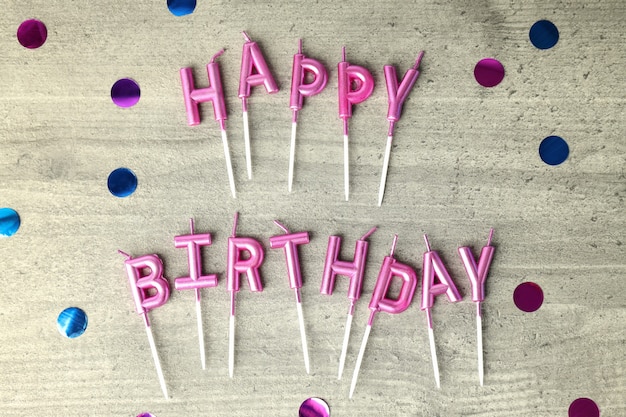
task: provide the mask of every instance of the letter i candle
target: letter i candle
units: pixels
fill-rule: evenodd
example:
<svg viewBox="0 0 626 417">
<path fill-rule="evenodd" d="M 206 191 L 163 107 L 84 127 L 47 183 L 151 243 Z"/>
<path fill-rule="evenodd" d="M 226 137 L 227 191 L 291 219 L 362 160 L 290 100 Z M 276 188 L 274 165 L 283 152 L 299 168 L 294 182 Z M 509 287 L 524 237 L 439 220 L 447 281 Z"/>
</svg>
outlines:
<svg viewBox="0 0 626 417">
<path fill-rule="evenodd" d="M 336 276 L 340 274 L 349 278 L 348 297 L 350 301 L 339 364 L 338 375 L 338 379 L 341 379 L 344 367 L 351 327 L 356 301 L 360 298 L 367 257 L 368 245 L 367 238 L 377 230 L 375 226 L 356 242 L 354 258 L 352 262 L 343 261 L 338 259 L 341 247 L 341 238 L 338 236 L 330 236 L 329 239 L 320 292 L 326 295 L 331 295 L 334 289 Z"/>
<path fill-rule="evenodd" d="M 300 329 L 305 368 L 308 375 L 310 372 L 310 367 L 307 342 L 302 307 L 300 290 L 303 284 L 297 247 L 297 245 L 309 244 L 309 236 L 308 232 L 290 233 L 288 229 L 277 221 L 273 222 L 287 234 L 283 235 L 274 236 L 270 238 L 270 248 L 277 249 L 283 248 L 284 251 L 290 288 L 295 290 L 296 304 Z"/>
<path fill-rule="evenodd" d="M 190 219 L 190 235 L 175 236 L 173 245 L 177 248 L 187 248 L 189 270 L 190 272 L 189 276 L 174 279 L 174 285 L 177 290 L 194 290 L 197 321 L 197 327 L 199 342 L 200 356 L 202 369 L 206 370 L 206 360 L 202 319 L 201 304 L 201 294 L 200 290 L 203 288 L 216 287 L 218 283 L 216 274 L 207 275 L 202 275 L 202 259 L 200 249 L 201 246 L 208 246 L 212 243 L 210 234 L 194 234 L 194 221 Z"/>
<path fill-rule="evenodd" d="M 234 351 L 235 329 L 235 302 L 236 294 L 240 288 L 240 274 L 246 274 L 250 290 L 254 292 L 261 292 L 263 288 L 259 272 L 259 268 L 263 261 L 264 257 L 264 253 L 263 248 L 259 242 L 252 238 L 248 237 L 236 237 L 236 229 L 238 221 L 238 213 L 235 213 L 234 222 L 231 236 L 228 240 L 227 257 L 227 289 L 230 293 L 229 347 L 229 375 L 232 379 L 234 372 Z M 249 255 L 246 260 L 242 255 L 246 251 Z"/>
<path fill-rule="evenodd" d="M 148 316 L 149 311 L 165 304 L 169 298 L 170 292 L 169 284 L 163 276 L 163 264 L 160 258 L 156 254 L 140 256 L 136 258 L 132 258 L 126 253 L 120 251 L 118 252 L 126 257 L 125 264 L 126 270 L 130 285 L 131 292 L 135 303 L 136 312 L 143 317 L 150 348 L 152 354 L 160 385 L 165 398 L 169 400 L 167 389 L 153 335 L 150 322 Z M 142 272 L 146 269 L 150 271 L 146 276 Z M 148 295 L 148 291 L 152 291 L 153 295 Z"/>
<path fill-rule="evenodd" d="M 472 288 L 472 301 L 476 303 L 477 321 L 476 319 L 477 339 L 478 370 L 480 387 L 484 385 L 483 347 L 482 326 L 482 317 L 481 304 L 485 298 L 485 290 L 484 285 L 494 253 L 495 249 L 491 244 L 494 230 L 490 229 L 487 245 L 482 248 L 477 265 L 471 250 L 469 247 L 459 247 L 458 250 L 464 267 Z"/>
<path fill-rule="evenodd" d="M 424 235 L 424 239 L 427 249 L 423 256 L 423 269 L 421 309 L 426 311 L 432 363 L 435 380 L 437 388 L 440 388 L 440 378 L 433 327 L 433 323 L 431 311 L 434 303 L 434 297 L 444 294 L 447 296 L 449 301 L 455 303 L 461 301 L 461 297 L 458 290 L 450 276 L 437 252 L 431 250 L 427 235 Z M 440 282 L 435 284 L 435 276 Z"/>
<path fill-rule="evenodd" d="M 236 192 L 232 165 L 229 148 L 225 124 L 227 118 L 227 114 L 219 67 L 215 60 L 225 51 L 221 50 L 212 57 L 209 63 L 206 65 L 210 86 L 206 88 L 196 89 L 193 80 L 192 68 L 181 68 L 180 74 L 187 116 L 188 125 L 192 126 L 200 124 L 200 119 L 198 107 L 199 103 L 209 102 L 213 103 L 214 117 L 220 126 L 229 183 L 233 198 L 236 198 Z"/>
<path fill-rule="evenodd" d="M 396 261 L 393 256 L 398 236 L 395 234 L 389 257 L 385 257 L 378 276 L 369 306 L 371 311 L 358 355 L 352 379 L 350 390 L 349 397 L 352 398 L 356 385 L 363 357 L 376 312 L 382 311 L 391 314 L 398 314 L 404 312 L 409 306 L 412 300 L 417 284 L 417 276 L 414 270 L 410 266 Z M 399 278 L 403 281 L 397 299 L 392 299 L 387 296 L 393 278 Z"/>
<path fill-rule="evenodd" d="M 338 88 L 339 118 L 343 120 L 344 165 L 344 178 L 345 200 L 349 200 L 349 143 L 348 121 L 352 116 L 352 105 L 361 103 L 371 96 L 374 88 L 374 79 L 370 72 L 363 67 L 349 64 L 346 60 L 346 51 L 344 46 L 342 49 L 342 61 L 338 63 Z"/>
<path fill-rule="evenodd" d="M 245 41 L 242 52 L 239 89 L 239 97 L 242 101 L 242 113 L 244 129 L 244 139 L 246 158 L 246 163 L 248 178 L 252 178 L 250 140 L 248 118 L 248 113 L 247 100 L 251 93 L 251 87 L 256 86 L 263 85 L 269 94 L 277 93 L 279 89 L 271 73 L 260 48 L 257 43 L 252 41 L 244 31 L 243 34 Z"/>
<path fill-rule="evenodd" d="M 320 93 L 326 86 L 328 77 L 326 68 L 318 61 L 307 57 L 302 53 L 302 41 L 300 38 L 299 42 L 298 53 L 294 55 L 292 70 L 292 80 L 290 96 L 290 107 L 293 113 L 288 178 L 288 191 L 292 192 L 295 155 L 295 150 L 297 123 L 298 111 L 302 109 L 303 105 L 304 97 L 310 97 Z M 307 74 L 312 75 L 313 79 L 308 83 L 305 82 Z"/>
<path fill-rule="evenodd" d="M 388 96 L 388 111 L 387 118 L 389 122 L 389 127 L 384 159 L 378 198 L 378 206 L 381 206 L 385 190 L 387 174 L 394 131 L 395 124 L 400 118 L 403 104 L 420 74 L 418 70 L 424 52 L 422 51 L 418 56 L 413 67 L 406 72 L 399 87 L 398 86 L 396 71 L 395 67 L 391 65 L 384 66 L 384 70 Z"/>
</svg>

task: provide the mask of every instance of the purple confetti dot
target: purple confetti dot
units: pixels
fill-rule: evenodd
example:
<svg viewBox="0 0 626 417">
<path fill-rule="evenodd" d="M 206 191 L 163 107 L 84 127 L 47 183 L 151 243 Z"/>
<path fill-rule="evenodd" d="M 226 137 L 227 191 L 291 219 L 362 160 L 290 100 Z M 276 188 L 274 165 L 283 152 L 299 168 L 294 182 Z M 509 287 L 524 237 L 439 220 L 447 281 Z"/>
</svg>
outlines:
<svg viewBox="0 0 626 417">
<path fill-rule="evenodd" d="M 532 282 L 524 282 L 516 287 L 513 294 L 513 299 L 516 306 L 521 310 L 525 312 L 534 312 L 540 308 L 544 299 L 543 292 L 540 286 Z"/>
<path fill-rule="evenodd" d="M 479 61 L 474 68 L 474 75 L 477 82 L 484 87 L 493 87 L 499 84 L 503 80 L 505 71 L 503 65 L 498 60 L 491 58 L 486 58 Z"/>
<path fill-rule="evenodd" d="M 311 397 L 302 402 L 299 411 L 299 417 L 330 417 L 330 410 L 328 405 L 323 399 L 315 397 Z"/>
<path fill-rule="evenodd" d="M 118 80 L 114 83 L 111 89 L 111 96 L 112 100 L 117 106 L 125 108 L 134 106 L 140 100 L 140 89 L 138 84 L 134 80 L 127 78 Z"/>
<path fill-rule="evenodd" d="M 153 414 L 148 412 L 144 413 L 142 413 L 137 415 L 136 417 L 157 417 Z"/>
<path fill-rule="evenodd" d="M 598 407 L 594 401 L 588 398 L 578 398 L 571 403 L 568 412 L 568 417 L 600 417 L 600 411 Z"/>
<path fill-rule="evenodd" d="M 17 38 L 20 44 L 26 48 L 31 49 L 35 49 L 41 47 L 45 42 L 47 38 L 47 29 L 44 23 L 35 19 L 30 19 L 21 23 L 17 31 Z"/>
</svg>

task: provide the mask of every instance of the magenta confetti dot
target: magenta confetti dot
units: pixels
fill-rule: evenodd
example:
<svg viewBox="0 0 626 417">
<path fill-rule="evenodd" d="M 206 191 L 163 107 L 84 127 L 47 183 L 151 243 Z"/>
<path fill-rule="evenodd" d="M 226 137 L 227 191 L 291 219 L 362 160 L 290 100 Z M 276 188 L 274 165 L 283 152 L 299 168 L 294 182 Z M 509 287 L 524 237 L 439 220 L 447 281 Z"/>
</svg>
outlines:
<svg viewBox="0 0 626 417">
<path fill-rule="evenodd" d="M 503 80 L 505 71 L 503 65 L 498 60 L 491 58 L 486 58 L 479 61 L 474 68 L 474 77 L 479 84 L 485 87 L 493 87 L 499 84 Z"/>
<path fill-rule="evenodd" d="M 311 397 L 302 402 L 299 411 L 299 417 L 330 417 L 330 410 L 328 405 L 323 399 L 315 397 Z"/>
<path fill-rule="evenodd" d="M 118 80 L 114 83 L 111 89 L 111 96 L 112 100 L 117 106 L 125 108 L 134 106 L 140 100 L 140 89 L 138 84 L 134 80 L 127 78 Z"/>
<path fill-rule="evenodd" d="M 17 38 L 20 44 L 26 48 L 31 49 L 35 49 L 41 47 L 45 42 L 47 38 L 47 29 L 44 23 L 35 19 L 30 19 L 21 23 L 17 31 Z"/>
<path fill-rule="evenodd" d="M 600 417 L 600 411 L 598 407 L 594 401 L 588 398 L 578 398 L 571 403 L 568 412 L 568 417 Z"/>
<path fill-rule="evenodd" d="M 525 312 L 534 312 L 540 308 L 544 299 L 543 292 L 540 286 L 532 282 L 524 282 L 516 287 L 513 294 L 513 299 L 516 306 L 521 310 Z"/>
<path fill-rule="evenodd" d="M 157 417 L 153 414 L 148 412 L 144 413 L 142 413 L 137 415 L 136 417 Z"/>
</svg>

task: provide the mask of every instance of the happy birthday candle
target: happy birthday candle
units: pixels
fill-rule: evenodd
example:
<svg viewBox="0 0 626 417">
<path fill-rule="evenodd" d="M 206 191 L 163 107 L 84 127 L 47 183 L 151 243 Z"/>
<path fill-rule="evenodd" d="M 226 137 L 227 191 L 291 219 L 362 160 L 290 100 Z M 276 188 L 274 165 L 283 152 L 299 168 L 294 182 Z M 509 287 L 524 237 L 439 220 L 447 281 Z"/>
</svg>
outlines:
<svg viewBox="0 0 626 417">
<path fill-rule="evenodd" d="M 352 116 L 352 106 L 361 103 L 371 96 L 374 88 L 374 79 L 370 72 L 363 67 L 355 65 L 350 65 L 346 60 L 346 49 L 342 46 L 342 61 L 338 63 L 338 90 L 339 118 L 343 120 L 344 165 L 344 180 L 345 200 L 349 201 L 349 145 L 348 121 Z"/>
<path fill-rule="evenodd" d="M 131 258 L 126 252 L 118 251 L 128 259 L 124 260 L 131 291 L 135 305 L 136 312 L 143 317 L 150 348 L 152 354 L 160 385 L 165 398 L 169 399 L 166 385 L 157 350 L 154 340 L 148 315 L 149 311 L 165 304 L 169 298 L 170 294 L 170 289 L 167 281 L 163 276 L 163 264 L 160 258 L 156 254 L 142 256 L 135 258 Z M 146 269 L 149 273 L 145 274 Z"/>
<path fill-rule="evenodd" d="M 277 93 L 279 89 L 271 73 L 260 48 L 257 43 L 252 41 L 245 32 L 242 32 L 246 42 L 243 45 L 239 89 L 239 97 L 242 101 L 242 106 L 244 130 L 244 136 L 246 159 L 246 163 L 248 178 L 252 178 L 250 140 L 248 118 L 248 113 L 247 100 L 251 93 L 251 87 L 263 85 L 269 94 Z"/>
<path fill-rule="evenodd" d="M 194 221 L 190 218 L 190 234 L 178 236 L 174 237 L 174 244 L 176 248 L 186 248 L 188 256 L 189 276 L 185 277 L 176 278 L 174 282 L 176 290 L 194 290 L 195 294 L 195 301 L 200 354 L 202 369 L 206 370 L 206 357 L 205 350 L 201 308 L 201 288 L 216 287 L 218 283 L 216 274 L 206 275 L 202 275 L 202 260 L 200 248 L 203 246 L 208 246 L 212 243 L 210 234 L 194 234 Z"/>
<path fill-rule="evenodd" d="M 292 70 L 292 80 L 290 98 L 290 107 L 293 113 L 289 164 L 288 183 L 288 191 L 291 192 L 292 188 L 295 158 L 295 148 L 298 112 L 303 106 L 304 97 L 310 97 L 320 93 L 326 86 L 328 77 L 326 68 L 319 61 L 305 56 L 302 52 L 302 41 L 300 38 L 299 42 L 298 53 L 294 55 Z M 306 82 L 308 75 L 312 77 L 311 82 Z"/>
<path fill-rule="evenodd" d="M 212 57 L 207 67 L 206 65 L 210 86 L 206 88 L 196 89 L 194 85 L 192 70 L 191 68 L 181 68 L 180 74 L 189 126 L 200 124 L 200 119 L 198 107 L 200 103 L 211 102 L 213 106 L 215 120 L 219 123 L 222 139 L 229 183 L 233 198 L 236 198 L 236 192 L 233 172 L 225 124 L 227 117 L 226 107 L 220 73 L 219 66 L 214 60 L 225 51 L 221 50 Z"/>
<path fill-rule="evenodd" d="M 408 265 L 398 262 L 393 256 L 398 236 L 395 234 L 391 249 L 390 255 L 384 258 L 369 305 L 370 314 L 355 366 L 350 389 L 349 397 L 352 398 L 356 385 L 363 357 L 373 322 L 376 313 L 380 311 L 392 314 L 399 314 L 405 311 L 409 306 L 413 297 L 417 283 L 417 276 L 414 270 Z M 393 299 L 388 296 L 390 286 L 394 278 L 400 278 L 402 282 L 397 298 Z"/>
<path fill-rule="evenodd" d="M 378 206 L 381 206 L 385 190 L 387 174 L 394 131 L 395 124 L 400 118 L 403 104 L 420 74 L 418 70 L 424 52 L 422 51 L 418 56 L 413 67 L 406 72 L 399 87 L 395 67 L 391 65 L 384 66 L 384 70 L 388 96 L 388 109 L 387 118 L 389 122 L 389 126 L 380 185 L 378 199 Z"/>
<path fill-rule="evenodd" d="M 320 293 L 331 296 L 334 289 L 336 276 L 341 275 L 349 278 L 348 297 L 350 304 L 347 317 L 339 364 L 338 375 L 338 379 L 341 379 L 344 367 L 351 327 L 356 301 L 360 298 L 367 257 L 368 245 L 367 238 L 377 230 L 376 226 L 370 230 L 356 242 L 354 256 L 352 262 L 344 261 L 338 259 L 341 247 L 341 238 L 338 236 L 330 236 L 328 244 Z"/>
<path fill-rule="evenodd" d="M 273 222 L 287 234 L 283 235 L 274 236 L 269 239 L 271 249 L 278 249 L 283 248 L 286 262 L 290 288 L 295 290 L 296 304 L 300 329 L 305 368 L 308 375 L 310 371 L 310 367 L 308 349 L 303 315 L 300 290 L 303 284 L 297 247 L 296 246 L 309 243 L 309 232 L 290 233 L 288 229 L 277 221 Z"/>
<path fill-rule="evenodd" d="M 487 245 L 482 248 L 477 264 L 470 248 L 468 247 L 459 247 L 458 250 L 465 270 L 471 285 L 472 293 L 472 301 L 476 303 L 476 311 L 477 347 L 479 380 L 480 386 L 484 385 L 483 347 L 482 324 L 482 317 L 481 304 L 485 298 L 485 283 L 493 257 L 495 249 L 491 244 L 494 231 L 492 227 L 489 234 Z"/>
<path fill-rule="evenodd" d="M 230 293 L 229 347 L 229 375 L 232 379 L 234 371 L 234 351 L 235 329 L 235 298 L 236 294 L 240 289 L 240 275 L 245 274 L 251 291 L 256 292 L 261 292 L 263 288 L 260 276 L 259 269 L 264 259 L 264 251 L 262 245 L 255 239 L 248 237 L 236 237 L 236 229 L 238 221 L 238 213 L 235 213 L 232 235 L 228 238 L 227 259 L 227 289 Z M 248 254 L 248 257 L 243 256 L 244 252 Z"/>
<path fill-rule="evenodd" d="M 454 303 L 461 301 L 461 297 L 456 286 L 450 276 L 437 252 L 431 250 L 427 235 L 424 235 L 424 239 L 427 249 L 423 256 L 422 298 L 421 303 L 421 309 L 426 311 L 427 315 L 428 332 L 433 370 L 437 388 L 440 388 L 440 380 L 438 363 L 435 343 L 431 310 L 433 306 L 435 297 L 441 295 L 445 294 L 450 302 Z M 435 278 L 439 279 L 439 283 L 435 283 Z"/>
</svg>

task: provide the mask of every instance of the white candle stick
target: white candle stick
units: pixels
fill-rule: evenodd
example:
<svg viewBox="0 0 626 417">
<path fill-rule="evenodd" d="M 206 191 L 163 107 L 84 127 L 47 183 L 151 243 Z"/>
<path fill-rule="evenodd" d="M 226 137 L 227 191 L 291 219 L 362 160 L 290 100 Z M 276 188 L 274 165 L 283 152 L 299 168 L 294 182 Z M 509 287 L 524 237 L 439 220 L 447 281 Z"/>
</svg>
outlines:
<svg viewBox="0 0 626 417">
<path fill-rule="evenodd" d="M 199 293 L 199 289 L 196 289 L 196 307 L 197 323 L 199 343 L 200 355 L 202 369 L 206 371 L 206 359 L 203 328 L 202 320 L 201 305 Z"/>
<path fill-rule="evenodd" d="M 367 324 L 366 328 L 360 349 L 358 355 L 353 375 L 350 389 L 349 398 L 352 398 L 356 385 L 358 378 L 359 373 L 365 350 L 371 329 L 371 324 Z"/>
<path fill-rule="evenodd" d="M 384 194 L 386 185 L 386 181 L 389 163 L 391 148 L 392 141 L 394 136 L 389 135 L 387 139 L 386 147 L 384 157 L 383 167 L 380 184 L 378 198 L 378 206 L 381 206 L 383 199 Z"/>
<path fill-rule="evenodd" d="M 484 376 L 483 353 L 483 343 L 482 328 L 482 324 L 481 303 L 477 301 L 477 317 L 476 321 L 477 339 L 478 370 L 480 387 L 484 385 Z"/>
<path fill-rule="evenodd" d="M 231 191 L 233 198 L 236 198 L 236 191 L 235 187 L 233 170 L 232 165 L 229 148 L 227 135 L 226 130 L 222 129 L 221 132 L 222 139 L 226 164 L 229 183 Z"/>
<path fill-rule="evenodd" d="M 234 353 L 235 331 L 235 298 L 236 292 L 231 290 L 231 305 L 230 309 L 229 332 L 229 340 L 228 349 L 229 353 L 228 362 L 229 374 L 230 378 L 233 378 L 234 372 Z"/>
<path fill-rule="evenodd" d="M 348 134 L 343 134 L 344 152 L 344 178 L 345 200 L 348 201 L 349 199 L 349 148 L 348 141 L 349 143 L 349 138 Z"/>
<path fill-rule="evenodd" d="M 246 160 L 246 164 L 248 179 L 252 178 L 251 154 L 250 143 L 249 125 L 248 120 L 248 114 L 247 110 L 244 110 L 243 113 L 244 137 L 245 152 Z"/>
<path fill-rule="evenodd" d="M 432 364 L 433 368 L 434 376 L 437 388 L 440 389 L 440 377 L 438 363 L 434 334 L 432 322 L 432 318 L 430 309 L 427 309 L 428 332 L 431 355 Z"/>
<path fill-rule="evenodd" d="M 343 371 L 345 366 L 345 361 L 347 353 L 348 344 L 351 330 L 351 326 L 353 318 L 354 306 L 355 308 L 354 300 L 351 300 L 350 308 L 347 316 L 342 347 L 339 364 L 338 375 L 338 381 L 342 378 Z"/>
<path fill-rule="evenodd" d="M 304 323 L 303 313 L 300 295 L 299 288 L 295 288 L 296 298 L 296 302 L 299 324 L 300 328 L 301 338 L 304 360 L 305 368 L 308 375 L 310 372 L 310 366 L 307 342 Z"/>
<path fill-rule="evenodd" d="M 290 149 L 288 183 L 288 191 L 291 192 L 292 190 L 294 170 L 295 158 L 296 133 L 297 129 L 296 113 L 294 111 L 294 118 L 292 124 L 291 138 Z"/>
<path fill-rule="evenodd" d="M 147 335 L 154 362 L 158 377 L 161 388 L 164 396 L 166 400 L 169 399 L 168 393 L 164 377 L 159 358 L 152 332 L 150 324 L 148 319 L 146 313 L 143 313 L 144 321 Z"/>
</svg>

